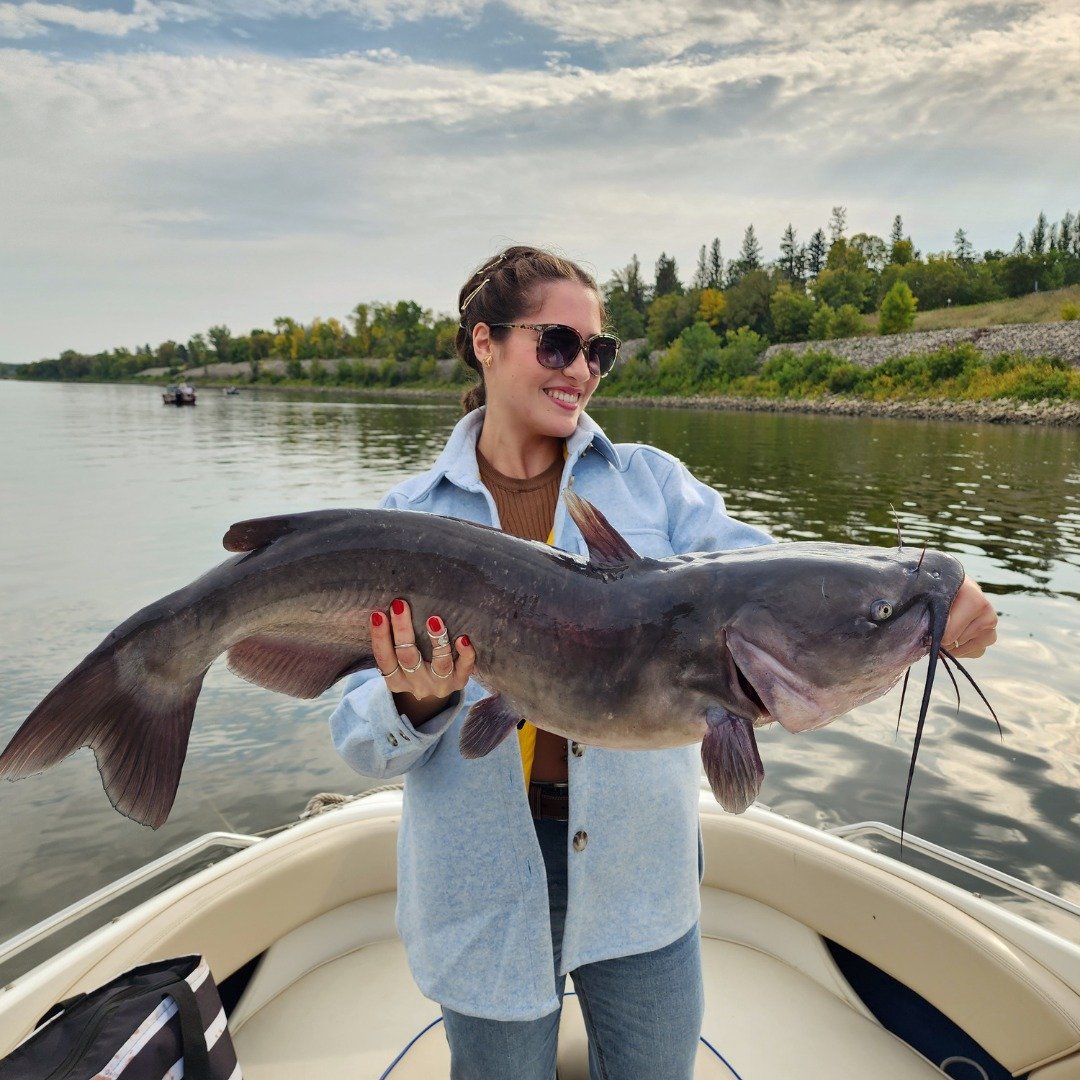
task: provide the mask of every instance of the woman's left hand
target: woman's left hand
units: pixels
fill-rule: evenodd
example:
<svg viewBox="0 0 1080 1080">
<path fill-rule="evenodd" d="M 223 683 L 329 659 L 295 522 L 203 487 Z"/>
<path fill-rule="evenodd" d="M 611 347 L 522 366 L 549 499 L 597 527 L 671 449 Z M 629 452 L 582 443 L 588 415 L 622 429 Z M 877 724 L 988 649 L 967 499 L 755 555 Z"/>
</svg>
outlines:
<svg viewBox="0 0 1080 1080">
<path fill-rule="evenodd" d="M 975 658 L 981 656 L 997 639 L 996 628 L 998 620 L 994 608 L 977 583 L 966 576 L 951 606 L 942 644 L 952 655 L 962 658 Z"/>
</svg>

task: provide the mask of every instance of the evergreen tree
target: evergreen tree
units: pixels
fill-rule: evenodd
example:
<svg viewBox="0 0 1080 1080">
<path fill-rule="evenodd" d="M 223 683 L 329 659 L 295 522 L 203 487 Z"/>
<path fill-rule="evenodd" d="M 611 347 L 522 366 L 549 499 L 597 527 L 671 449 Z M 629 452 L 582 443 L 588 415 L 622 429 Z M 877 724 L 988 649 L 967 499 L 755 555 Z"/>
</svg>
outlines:
<svg viewBox="0 0 1080 1080">
<path fill-rule="evenodd" d="M 1013 255 L 1022 255 L 1026 254 L 1026 242 L 1022 233 L 1018 233 L 1012 252 Z"/>
<path fill-rule="evenodd" d="M 1058 237 L 1058 245 L 1060 250 L 1064 253 L 1069 254 L 1073 253 L 1073 249 L 1075 237 L 1075 231 L 1074 218 L 1071 212 L 1067 211 L 1063 216 L 1059 226 Z"/>
<path fill-rule="evenodd" d="M 742 274 L 762 267 L 762 254 L 760 244 L 757 239 L 754 227 L 752 223 L 745 230 L 738 261 Z"/>
<path fill-rule="evenodd" d="M 1047 248 L 1048 230 L 1048 222 L 1045 213 L 1040 211 L 1036 224 L 1031 235 L 1029 252 L 1033 254 L 1044 254 Z"/>
<path fill-rule="evenodd" d="M 697 265 L 692 285 L 694 289 L 701 290 L 708 287 L 709 275 L 708 265 L 707 246 L 703 244 L 700 248 Z"/>
<path fill-rule="evenodd" d="M 783 274 L 791 281 L 800 281 L 802 277 L 802 253 L 797 242 L 796 234 L 793 225 L 789 223 L 783 234 L 780 246 L 781 257 L 779 261 L 779 266 Z"/>
<path fill-rule="evenodd" d="M 846 208 L 842 206 L 833 206 L 829 224 L 831 242 L 834 243 L 839 240 L 843 239 L 846 231 Z"/>
<path fill-rule="evenodd" d="M 613 272 L 613 280 L 615 284 L 621 285 L 634 308 L 644 317 L 651 299 L 649 295 L 648 288 L 642 277 L 640 262 L 635 252 L 630 262 L 622 270 Z"/>
<path fill-rule="evenodd" d="M 806 266 L 811 276 L 817 276 L 825 266 L 828 249 L 824 232 L 820 227 L 812 236 L 806 251 Z"/>
<path fill-rule="evenodd" d="M 894 218 L 890 238 L 890 242 L 893 247 L 904 239 L 901 215 L 897 214 Z"/>
<path fill-rule="evenodd" d="M 722 289 L 724 273 L 724 262 L 722 257 L 720 240 L 717 236 L 711 243 L 709 253 L 709 276 L 707 287 L 716 290 Z"/>
<path fill-rule="evenodd" d="M 684 290 L 678 276 L 676 260 L 662 252 L 655 265 L 655 282 L 653 294 L 654 298 L 671 294 L 681 295 Z"/>
</svg>

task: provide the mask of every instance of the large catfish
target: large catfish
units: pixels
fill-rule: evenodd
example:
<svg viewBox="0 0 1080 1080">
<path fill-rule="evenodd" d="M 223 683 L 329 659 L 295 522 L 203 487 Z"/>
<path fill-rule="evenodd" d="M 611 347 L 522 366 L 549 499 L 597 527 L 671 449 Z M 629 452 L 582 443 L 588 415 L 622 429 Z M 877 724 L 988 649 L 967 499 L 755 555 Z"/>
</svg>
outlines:
<svg viewBox="0 0 1080 1080">
<path fill-rule="evenodd" d="M 300 698 L 316 697 L 349 672 L 372 665 L 368 614 L 401 595 L 419 618 L 437 612 L 455 633 L 467 633 L 478 648 L 476 676 L 492 694 L 472 707 L 460 734 L 465 757 L 483 757 L 526 717 L 539 727 L 593 746 L 630 749 L 672 747 L 701 741 L 704 769 L 722 806 L 739 813 L 754 801 L 764 776 L 753 728 L 776 720 L 791 732 L 815 728 L 888 691 L 919 657 L 931 655 L 918 728 L 921 732 L 950 604 L 964 578 L 961 564 L 945 554 L 819 543 L 791 543 L 654 560 L 639 557 L 594 507 L 567 491 L 568 509 L 588 544 L 588 559 L 465 521 L 406 511 L 333 510 L 245 521 L 228 529 L 224 547 L 240 554 L 134 615 L 108 635 L 33 711 L 0 756 L 0 776 L 17 779 L 53 766 L 82 745 L 93 748 L 107 794 L 118 812 L 156 828 L 166 821 L 177 791 L 195 707 L 206 671 L 223 652 L 232 672 L 261 686 Z"/>
</svg>

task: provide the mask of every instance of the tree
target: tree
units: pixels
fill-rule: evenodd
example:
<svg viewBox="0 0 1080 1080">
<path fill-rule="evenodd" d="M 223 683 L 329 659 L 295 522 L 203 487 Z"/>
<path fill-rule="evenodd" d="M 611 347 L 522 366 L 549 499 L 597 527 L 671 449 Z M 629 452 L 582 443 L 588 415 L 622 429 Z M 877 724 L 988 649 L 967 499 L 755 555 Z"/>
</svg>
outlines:
<svg viewBox="0 0 1080 1080">
<path fill-rule="evenodd" d="M 870 270 L 872 274 L 879 274 L 884 268 L 888 260 L 888 250 L 884 241 L 875 235 L 863 233 L 856 233 L 847 243 L 849 249 L 857 253 L 862 261 L 862 266 Z"/>
<path fill-rule="evenodd" d="M 645 335 L 645 323 L 642 315 L 633 304 L 624 286 L 610 281 L 605 288 L 605 302 L 609 321 L 617 336 L 626 341 L 640 338 Z"/>
<path fill-rule="evenodd" d="M 899 333 L 910 329 L 914 323 L 918 301 L 905 281 L 901 280 L 895 283 L 883 299 L 880 309 L 879 332 L 883 335 Z"/>
<path fill-rule="evenodd" d="M 807 268 L 811 276 L 817 276 L 824 267 L 828 250 L 824 231 L 819 228 L 812 236 L 807 249 Z"/>
<path fill-rule="evenodd" d="M 1047 249 L 1048 232 L 1049 228 L 1047 219 L 1045 213 L 1040 211 L 1036 224 L 1031 234 L 1029 251 L 1033 254 L 1039 255 L 1044 254 Z"/>
<path fill-rule="evenodd" d="M 717 236 L 711 243 L 709 253 L 709 274 L 707 287 L 714 290 L 719 290 L 723 287 L 724 267 L 724 261 L 721 255 L 721 246 L 720 241 Z"/>
<path fill-rule="evenodd" d="M 803 278 L 804 264 L 804 253 L 798 244 L 793 224 L 789 223 L 783 234 L 780 245 L 781 256 L 778 265 L 781 271 L 790 282 L 801 282 Z"/>
<path fill-rule="evenodd" d="M 730 330 L 745 326 L 766 337 L 771 336 L 772 330 L 770 303 L 775 285 L 769 273 L 762 269 L 752 269 L 743 276 L 736 285 L 727 290 L 727 309 L 724 322 Z"/>
<path fill-rule="evenodd" d="M 216 325 L 209 328 L 207 335 L 216 352 L 219 362 L 230 362 L 232 336 L 228 327 L 224 325 Z"/>
<path fill-rule="evenodd" d="M 904 239 L 903 230 L 903 225 L 901 215 L 897 214 L 894 218 L 890 235 L 890 243 L 893 248 Z"/>
<path fill-rule="evenodd" d="M 613 282 L 622 286 L 635 309 L 644 317 L 648 309 L 650 298 L 647 287 L 641 274 L 641 268 L 638 256 L 634 254 L 630 262 L 622 270 L 613 272 Z"/>
<path fill-rule="evenodd" d="M 655 298 L 671 294 L 682 294 L 684 290 L 678 276 L 676 260 L 662 252 L 655 265 L 655 283 L 653 293 Z"/>
<path fill-rule="evenodd" d="M 832 210 L 829 225 L 831 241 L 834 243 L 839 240 L 843 239 L 846 231 L 846 208 L 842 206 L 834 206 Z"/>
<path fill-rule="evenodd" d="M 828 304 L 822 303 L 814 313 L 809 325 L 808 332 L 810 340 L 824 340 L 830 338 L 833 319 L 835 312 Z"/>
<path fill-rule="evenodd" d="M 782 281 L 773 294 L 770 303 L 770 310 L 776 340 L 784 342 L 802 341 L 807 339 L 811 320 L 815 311 L 815 302 L 803 292 L 801 288 L 794 289 L 789 281 Z"/>
<path fill-rule="evenodd" d="M 860 315 L 858 308 L 850 304 L 843 304 L 835 314 L 832 320 L 830 328 L 831 336 L 835 338 L 844 338 L 856 336 L 865 333 L 865 325 Z"/>
<path fill-rule="evenodd" d="M 974 259 L 974 250 L 968 239 L 964 228 L 959 228 L 956 233 L 954 239 L 954 253 L 957 260 L 962 263 L 971 263 Z"/>
<path fill-rule="evenodd" d="M 693 281 L 692 287 L 699 290 L 704 289 L 708 286 L 708 265 L 707 246 L 703 244 L 700 248 L 697 265 Z"/>
<path fill-rule="evenodd" d="M 697 316 L 697 293 L 686 297 L 675 293 L 669 293 L 655 298 L 649 306 L 646 331 L 650 347 L 654 349 L 664 348 L 674 340 L 682 330 L 693 324 Z"/>
<path fill-rule="evenodd" d="M 706 288 L 701 291 L 698 313 L 698 318 L 706 323 L 715 332 L 719 332 L 723 324 L 727 305 L 727 301 L 723 292 L 714 288 Z"/>
</svg>

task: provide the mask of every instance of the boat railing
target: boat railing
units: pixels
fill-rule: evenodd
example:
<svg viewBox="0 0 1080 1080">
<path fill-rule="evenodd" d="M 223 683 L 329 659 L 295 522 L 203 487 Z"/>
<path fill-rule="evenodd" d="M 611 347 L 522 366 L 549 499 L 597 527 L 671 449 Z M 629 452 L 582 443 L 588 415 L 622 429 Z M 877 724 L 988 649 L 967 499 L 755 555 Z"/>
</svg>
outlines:
<svg viewBox="0 0 1080 1080">
<path fill-rule="evenodd" d="M 848 840 L 877 836 L 894 842 L 906 849 L 916 851 L 928 858 L 1021 897 L 1037 899 L 1080 917 L 1080 905 L 1032 885 L 1015 877 L 910 833 L 901 834 L 900 829 L 883 822 L 870 820 L 827 828 L 822 830 L 831 835 Z"/>
<path fill-rule="evenodd" d="M 194 859 L 215 847 L 228 849 L 229 855 L 262 840 L 260 836 L 218 831 L 205 834 L 159 857 L 74 903 L 8 940 L 0 945 L 0 968 L 20 954 L 102 909 L 111 903 L 127 896 L 140 887 Z"/>
</svg>

